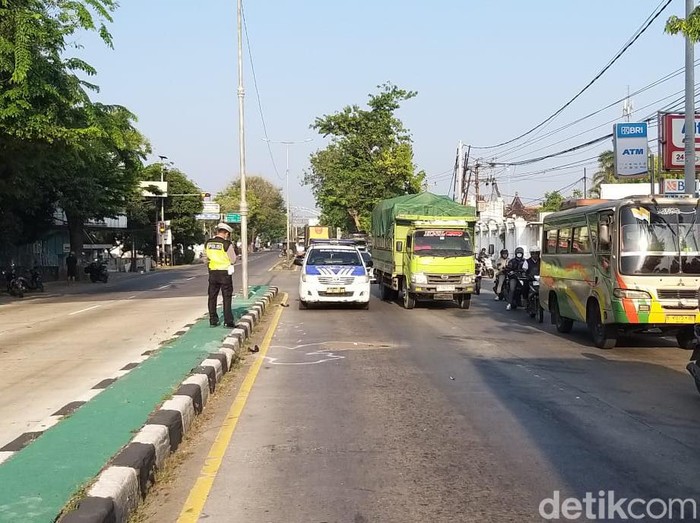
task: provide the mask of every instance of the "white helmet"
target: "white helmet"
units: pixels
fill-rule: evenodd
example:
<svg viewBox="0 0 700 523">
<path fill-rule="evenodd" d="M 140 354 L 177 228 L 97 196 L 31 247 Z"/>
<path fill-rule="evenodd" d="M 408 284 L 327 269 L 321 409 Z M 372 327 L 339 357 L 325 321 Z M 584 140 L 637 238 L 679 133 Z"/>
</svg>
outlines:
<svg viewBox="0 0 700 523">
<path fill-rule="evenodd" d="M 221 222 L 223 223 L 219 223 L 216 228 L 217 231 L 222 230 L 223 230 L 232 234 L 233 230 L 228 224 Z"/>
</svg>

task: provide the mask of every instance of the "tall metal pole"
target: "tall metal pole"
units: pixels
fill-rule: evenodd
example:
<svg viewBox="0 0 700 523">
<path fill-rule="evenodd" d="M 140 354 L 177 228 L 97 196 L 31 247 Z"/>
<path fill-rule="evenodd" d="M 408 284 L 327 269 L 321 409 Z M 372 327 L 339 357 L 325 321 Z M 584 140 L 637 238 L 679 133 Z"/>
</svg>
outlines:
<svg viewBox="0 0 700 523">
<path fill-rule="evenodd" d="M 286 198 L 287 202 L 286 219 L 286 242 L 287 240 L 286 259 L 287 263 L 289 263 L 291 247 L 290 246 L 290 200 L 289 177 L 289 151 L 290 143 L 285 143 L 286 155 L 286 166 L 285 170 L 286 182 Z"/>
<path fill-rule="evenodd" d="M 237 7 L 238 58 L 238 99 L 239 121 L 239 163 L 241 186 L 241 196 L 240 203 L 241 225 L 242 263 L 242 293 L 243 299 L 249 298 L 248 285 L 248 242 L 247 219 L 248 209 L 246 195 L 246 174 L 245 151 L 244 116 L 244 98 L 245 94 L 243 84 L 243 50 L 242 15 L 242 0 L 237 0 Z"/>
<path fill-rule="evenodd" d="M 685 194 L 695 194 L 696 185 L 695 178 L 695 165 L 696 161 L 695 150 L 695 122 L 694 93 L 694 44 L 690 37 L 686 35 L 685 48 L 685 158 L 684 167 L 685 189 Z M 686 20 L 688 20 L 694 9 L 694 0 L 686 0 Z"/>
<path fill-rule="evenodd" d="M 160 231 L 159 227 L 159 232 L 161 240 L 160 245 L 161 243 L 161 266 L 165 266 L 165 233 Z M 164 207 L 164 201 L 165 197 L 161 196 L 161 221 L 164 227 L 165 226 Z M 165 168 L 164 163 L 161 163 L 161 183 L 164 182 L 164 172 Z"/>
</svg>

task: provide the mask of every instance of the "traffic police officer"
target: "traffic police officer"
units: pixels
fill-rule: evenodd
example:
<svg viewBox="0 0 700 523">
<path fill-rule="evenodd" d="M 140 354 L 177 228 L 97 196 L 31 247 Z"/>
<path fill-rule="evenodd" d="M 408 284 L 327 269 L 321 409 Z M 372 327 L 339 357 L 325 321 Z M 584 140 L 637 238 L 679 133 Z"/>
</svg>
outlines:
<svg viewBox="0 0 700 523">
<path fill-rule="evenodd" d="M 208 299 L 208 308 L 211 326 L 219 326 L 219 318 L 217 314 L 217 300 L 220 289 L 223 299 L 224 323 L 226 327 L 234 327 L 234 319 L 232 311 L 232 303 L 233 287 L 232 276 L 234 272 L 234 265 L 236 258 L 234 247 L 230 239 L 232 228 L 224 223 L 219 223 L 216 228 L 216 235 L 205 242 L 205 255 L 207 260 L 209 272 Z"/>
</svg>

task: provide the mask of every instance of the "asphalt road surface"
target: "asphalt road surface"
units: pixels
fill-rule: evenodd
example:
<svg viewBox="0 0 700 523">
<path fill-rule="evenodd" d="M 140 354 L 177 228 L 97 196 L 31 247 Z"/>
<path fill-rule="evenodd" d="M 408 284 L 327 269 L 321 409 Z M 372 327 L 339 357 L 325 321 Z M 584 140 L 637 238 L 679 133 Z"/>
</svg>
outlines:
<svg viewBox="0 0 700 523">
<path fill-rule="evenodd" d="M 663 339 L 630 339 L 608 352 L 592 347 L 582 326 L 576 326 L 572 335 L 559 336 L 548 322 L 540 326 L 521 310 L 509 312 L 487 292 L 473 298 L 471 310 L 461 310 L 448 303 L 424 305 L 410 311 L 380 300 L 375 286 L 369 311 L 338 307 L 302 311 L 296 308 L 298 273 L 278 272 L 273 282 L 289 293 L 291 307 L 285 308 L 266 359 L 249 396 L 201 514 L 201 522 L 424 522 L 543 521 L 539 506 L 546 498 L 598 498 L 600 491 L 614 491 L 613 499 L 691 498 L 700 504 L 700 461 L 696 447 L 700 434 L 700 398 L 684 368 L 689 354 Z M 155 498 L 156 508 L 150 507 L 151 521 L 176 521 L 205 458 L 196 450 L 175 475 L 177 479 Z M 594 520 L 603 503 L 582 516 L 578 521 Z M 221 425 L 223 412 L 210 421 L 210 429 Z M 660 514 L 664 506 L 653 505 L 651 513 Z M 636 504 L 634 515 L 646 508 Z M 554 505 L 543 505 L 549 515 Z"/>
<path fill-rule="evenodd" d="M 89 399 L 100 391 L 91 388 L 103 380 L 119 376 L 127 370 L 120 370 L 130 363 L 142 360 L 144 352 L 155 349 L 181 329 L 206 313 L 207 272 L 203 264 L 164 270 L 141 275 L 136 274 L 107 284 L 80 285 L 69 290 L 61 286 L 48 289 L 46 295 L 30 294 L 24 300 L 4 299 L 0 309 L 0 368 L 2 372 L 0 383 L 0 448 L 24 433 L 44 429 L 58 420 L 51 415 L 70 402 Z M 277 253 L 253 254 L 250 259 L 250 283 L 268 283 L 268 270 Z M 240 291 L 240 269 L 236 275 L 235 290 Z"/>
</svg>

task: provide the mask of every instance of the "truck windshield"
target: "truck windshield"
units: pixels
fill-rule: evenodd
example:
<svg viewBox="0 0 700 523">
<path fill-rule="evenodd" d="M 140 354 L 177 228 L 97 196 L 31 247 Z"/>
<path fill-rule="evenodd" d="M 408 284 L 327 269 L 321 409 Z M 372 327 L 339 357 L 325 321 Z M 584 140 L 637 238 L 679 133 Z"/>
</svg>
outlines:
<svg viewBox="0 0 700 523">
<path fill-rule="evenodd" d="M 627 206 L 620 210 L 620 239 L 621 273 L 626 274 L 700 274 L 700 226 L 695 205 L 680 203 L 676 205 L 655 205 L 651 204 Z"/>
<path fill-rule="evenodd" d="M 416 255 L 423 256 L 469 256 L 473 254 L 473 251 L 470 237 L 467 231 L 461 230 L 428 229 L 416 231 L 414 235 L 414 240 L 413 251 Z"/>
</svg>

